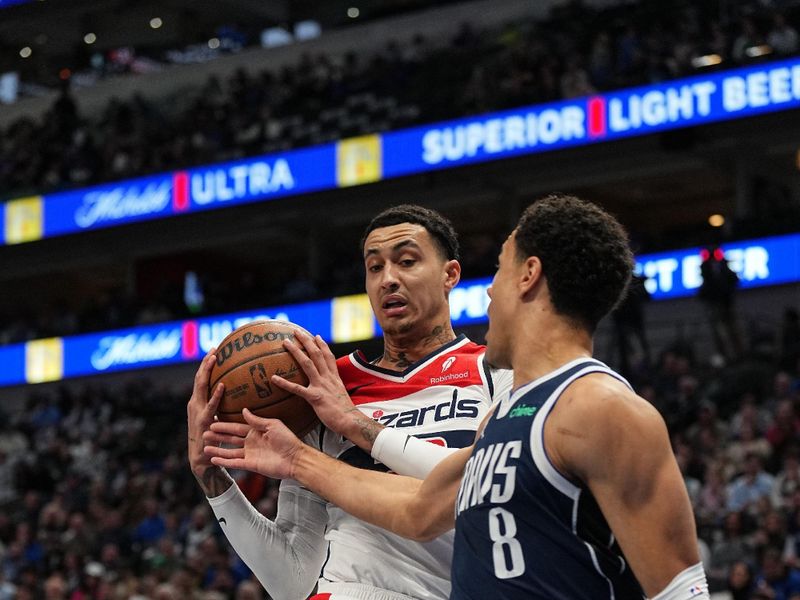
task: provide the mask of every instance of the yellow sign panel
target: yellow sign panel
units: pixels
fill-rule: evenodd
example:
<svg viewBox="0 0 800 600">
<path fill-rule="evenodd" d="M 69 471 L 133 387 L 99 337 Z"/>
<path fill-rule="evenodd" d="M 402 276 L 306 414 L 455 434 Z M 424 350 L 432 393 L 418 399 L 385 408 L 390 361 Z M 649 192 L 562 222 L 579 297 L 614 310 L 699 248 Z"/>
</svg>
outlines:
<svg viewBox="0 0 800 600">
<path fill-rule="evenodd" d="M 14 244 L 33 241 L 41 239 L 43 235 L 43 204 L 40 196 L 12 200 L 6 203 L 5 210 L 5 239 L 7 244 Z"/>
<path fill-rule="evenodd" d="M 339 141 L 337 145 L 337 183 L 339 187 L 344 187 L 364 184 L 382 180 L 382 138 L 378 133 Z"/>
<path fill-rule="evenodd" d="M 369 339 L 375 336 L 374 318 L 368 296 L 364 294 L 333 298 L 332 306 L 332 338 L 335 343 L 349 342 Z"/>
<path fill-rule="evenodd" d="M 27 383 L 38 383 L 61 380 L 63 376 L 63 338 L 50 338 L 27 342 L 25 348 L 25 375 Z"/>
</svg>

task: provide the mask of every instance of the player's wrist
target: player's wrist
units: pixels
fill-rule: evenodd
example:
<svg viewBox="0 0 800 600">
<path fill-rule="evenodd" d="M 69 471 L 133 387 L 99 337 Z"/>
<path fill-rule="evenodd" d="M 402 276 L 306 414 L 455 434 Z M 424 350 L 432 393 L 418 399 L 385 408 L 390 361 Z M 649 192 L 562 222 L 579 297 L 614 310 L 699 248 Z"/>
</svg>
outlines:
<svg viewBox="0 0 800 600">
<path fill-rule="evenodd" d="M 200 465 L 196 468 L 192 469 L 193 474 L 205 495 L 210 498 L 218 496 L 225 492 L 235 483 L 227 472 L 222 468 L 212 464 Z"/>
<path fill-rule="evenodd" d="M 301 442 L 293 453 L 289 464 L 288 477 L 297 481 L 304 485 L 309 484 L 308 476 L 313 466 L 313 460 L 310 455 L 312 448 Z"/>
<path fill-rule="evenodd" d="M 349 408 L 343 409 L 338 418 L 331 423 L 326 423 L 328 428 L 354 443 L 365 451 L 370 452 L 376 437 L 384 427 L 383 425 L 365 415 L 355 405 Z"/>
</svg>

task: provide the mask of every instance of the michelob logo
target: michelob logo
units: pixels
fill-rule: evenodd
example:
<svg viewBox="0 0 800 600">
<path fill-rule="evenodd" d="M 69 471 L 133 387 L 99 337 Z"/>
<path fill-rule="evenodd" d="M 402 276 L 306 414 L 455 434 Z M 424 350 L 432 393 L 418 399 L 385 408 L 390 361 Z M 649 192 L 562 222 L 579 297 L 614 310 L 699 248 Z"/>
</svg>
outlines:
<svg viewBox="0 0 800 600">
<path fill-rule="evenodd" d="M 5 208 L 5 239 L 7 244 L 14 244 L 28 242 L 41 239 L 43 235 L 43 205 L 41 196 L 36 196 L 9 201 Z"/>
<path fill-rule="evenodd" d="M 349 342 L 370 339 L 375 336 L 374 320 L 369 298 L 366 294 L 355 295 L 333 298 L 332 303 L 332 338 L 335 343 Z"/>
<path fill-rule="evenodd" d="M 27 342 L 25 346 L 25 378 L 27 383 L 39 383 L 59 380 L 63 378 L 63 338 L 50 338 Z"/>
<path fill-rule="evenodd" d="M 347 139 L 338 142 L 336 147 L 337 159 L 337 183 L 338 187 L 344 187 L 364 184 L 381 180 L 383 175 L 382 138 L 376 134 Z"/>
</svg>

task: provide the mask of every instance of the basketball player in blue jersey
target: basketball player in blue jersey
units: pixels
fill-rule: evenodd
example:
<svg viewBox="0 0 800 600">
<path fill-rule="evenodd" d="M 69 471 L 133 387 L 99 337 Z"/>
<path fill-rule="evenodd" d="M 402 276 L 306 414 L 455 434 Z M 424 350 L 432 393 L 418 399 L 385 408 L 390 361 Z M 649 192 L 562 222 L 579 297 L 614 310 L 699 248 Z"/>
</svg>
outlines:
<svg viewBox="0 0 800 600">
<path fill-rule="evenodd" d="M 498 394 L 505 395 L 511 387 L 511 372 L 489 368 L 484 359 L 485 348 L 452 331 L 448 294 L 459 281 L 458 242 L 452 226 L 442 215 L 419 206 L 405 205 L 384 210 L 369 223 L 361 243 L 364 259 L 366 291 L 384 334 L 384 354 L 371 362 L 358 351 L 336 360 L 328 350 L 326 378 L 317 377 L 303 393 L 330 399 L 329 417 L 341 435 L 319 426 L 303 440 L 324 452 L 349 464 L 424 478 L 440 460 L 473 442 L 478 426 Z M 292 480 L 282 481 L 278 498 L 278 514 L 273 522 L 257 512 L 224 470 L 212 465 L 203 451 L 203 435 L 213 421 L 222 390 L 218 387 L 209 395 L 208 378 L 215 357 L 212 350 L 198 369 L 188 411 L 190 465 L 229 542 L 275 600 L 303 600 L 316 588 L 313 600 L 444 600 L 449 596 L 453 541 L 452 532 L 427 543 L 414 542 L 358 520 Z"/>
<path fill-rule="evenodd" d="M 273 476 L 294 478 L 357 517 L 415 539 L 431 539 L 456 526 L 451 599 L 624 600 L 650 598 L 661 600 L 696 600 L 709 598 L 697 547 L 695 525 L 688 496 L 670 446 L 665 424 L 654 408 L 636 394 L 620 376 L 592 357 L 592 336 L 598 322 L 615 306 L 628 284 L 633 260 L 623 228 L 600 208 L 571 196 L 547 196 L 527 209 L 504 245 L 490 293 L 487 359 L 496 366 L 514 368 L 514 391 L 498 402 L 472 448 L 461 450 L 441 462 L 424 480 L 355 469 L 303 445 L 278 421 L 246 415 L 252 428 L 244 437 L 226 424 L 212 425 L 209 442 L 221 435 L 239 447 L 227 449 L 208 446 L 214 464 L 250 469 Z M 321 341 L 306 337 L 299 340 L 310 354 L 303 357 L 296 346 L 287 343 L 311 377 L 326 376 Z M 333 428 L 338 426 L 329 409 L 339 401 L 319 397 L 310 399 Z"/>
</svg>

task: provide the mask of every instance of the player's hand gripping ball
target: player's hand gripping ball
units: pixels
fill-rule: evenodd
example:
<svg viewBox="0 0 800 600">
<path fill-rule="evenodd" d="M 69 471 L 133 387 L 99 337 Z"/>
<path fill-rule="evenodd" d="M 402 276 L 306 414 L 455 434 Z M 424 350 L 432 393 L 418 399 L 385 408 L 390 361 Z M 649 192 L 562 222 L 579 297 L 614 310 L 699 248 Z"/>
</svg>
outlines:
<svg viewBox="0 0 800 600">
<path fill-rule="evenodd" d="M 292 356 L 282 345 L 284 339 L 294 340 L 296 330 L 306 331 L 297 325 L 284 321 L 264 320 L 249 323 L 235 330 L 221 341 L 216 350 L 217 361 L 211 369 L 209 390 L 213 390 L 220 381 L 225 384 L 224 394 L 218 407 L 217 418 L 222 421 L 245 422 L 241 410 L 246 407 L 255 414 L 263 417 L 280 419 L 298 436 L 305 435 L 318 421 L 312 408 L 305 400 L 282 389 L 271 382 L 271 376 L 275 374 L 295 383 L 307 385 L 308 378 Z"/>
</svg>

